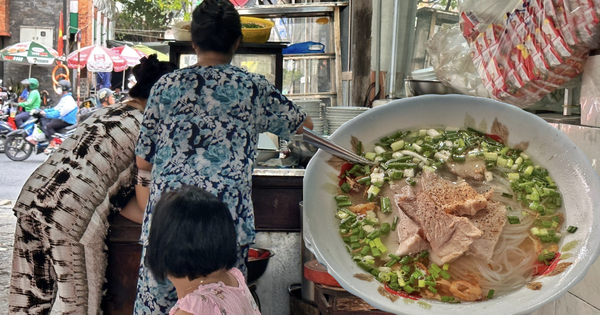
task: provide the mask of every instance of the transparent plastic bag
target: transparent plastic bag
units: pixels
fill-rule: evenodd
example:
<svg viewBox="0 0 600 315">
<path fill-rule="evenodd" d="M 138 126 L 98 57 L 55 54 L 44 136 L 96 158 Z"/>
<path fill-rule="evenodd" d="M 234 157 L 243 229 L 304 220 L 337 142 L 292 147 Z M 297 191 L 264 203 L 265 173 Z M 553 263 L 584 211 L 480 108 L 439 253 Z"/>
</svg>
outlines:
<svg viewBox="0 0 600 315">
<path fill-rule="evenodd" d="M 431 62 L 437 78 L 445 85 L 453 88 L 463 94 L 482 97 L 490 97 L 472 61 L 470 48 L 466 40 L 462 35 L 461 31 L 458 24 L 443 24 L 440 29 L 430 40 L 425 43 L 427 51 L 431 57 Z"/>
<path fill-rule="evenodd" d="M 465 0 L 460 3 L 460 24 L 463 35 L 469 44 L 474 65 L 491 97 L 521 107 L 528 107 L 555 90 L 564 86 L 567 82 L 581 73 L 590 49 L 597 45 L 600 26 L 600 0 L 512 0 L 499 3 L 494 0 Z"/>
<path fill-rule="evenodd" d="M 37 142 L 43 142 L 47 140 L 46 136 L 45 135 L 38 125 L 36 124 L 34 128 L 33 132 L 31 135 L 32 139 L 36 141 Z"/>
</svg>

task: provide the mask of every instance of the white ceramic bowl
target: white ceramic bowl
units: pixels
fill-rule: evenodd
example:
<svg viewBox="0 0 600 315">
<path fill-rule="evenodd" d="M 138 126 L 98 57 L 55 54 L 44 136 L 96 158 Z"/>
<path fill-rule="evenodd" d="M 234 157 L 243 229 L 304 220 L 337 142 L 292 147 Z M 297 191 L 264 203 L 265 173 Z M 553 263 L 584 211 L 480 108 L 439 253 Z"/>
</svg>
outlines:
<svg viewBox="0 0 600 315">
<path fill-rule="evenodd" d="M 508 145 L 513 146 L 522 141 L 530 141 L 526 152 L 537 163 L 548 169 L 561 191 L 566 212 L 565 226 L 573 225 L 579 228 L 575 234 L 567 233 L 559 245 L 575 240 L 580 241 L 574 250 L 569 251 L 573 256 L 565 260 L 574 264 L 564 272 L 552 277 L 543 277 L 537 280 L 544 286 L 537 292 L 524 287 L 507 295 L 482 302 L 455 304 L 424 300 L 433 307 L 427 310 L 415 303 L 407 304 L 400 299 L 394 302 L 377 293 L 378 282 L 365 282 L 352 276 L 363 272 L 351 259 L 338 232 L 339 221 L 334 217 L 335 203 L 333 198 L 336 188 L 338 171 L 325 162 L 332 156 L 320 150 L 310 161 L 304 179 L 304 213 L 306 217 L 304 235 L 306 245 L 334 278 L 349 292 L 363 299 L 376 308 L 398 314 L 528 314 L 545 304 L 559 298 L 584 277 L 591 264 L 597 259 L 600 249 L 600 179 L 583 153 L 567 136 L 538 117 L 513 106 L 487 99 L 456 95 L 432 95 L 398 100 L 375 108 L 341 126 L 328 138 L 341 145 L 350 148 L 351 136 L 356 136 L 366 145 L 372 145 L 382 137 L 398 130 L 412 130 L 425 127 L 454 126 L 470 126 L 489 133 L 495 118 L 510 130 Z"/>
</svg>

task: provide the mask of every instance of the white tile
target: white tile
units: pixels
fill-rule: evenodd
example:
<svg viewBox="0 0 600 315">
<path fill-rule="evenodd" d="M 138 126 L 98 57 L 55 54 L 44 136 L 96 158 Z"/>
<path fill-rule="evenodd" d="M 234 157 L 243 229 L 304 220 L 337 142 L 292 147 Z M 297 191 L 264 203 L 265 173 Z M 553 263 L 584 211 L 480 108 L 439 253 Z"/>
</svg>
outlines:
<svg viewBox="0 0 600 315">
<path fill-rule="evenodd" d="M 571 293 L 575 295 L 581 299 L 594 306 L 595 308 L 600 309 L 600 258 L 590 267 L 584 279 L 570 290 Z"/>
<path fill-rule="evenodd" d="M 541 307 L 541 308 L 534 312 L 529 314 L 530 315 L 556 315 L 555 311 L 555 307 L 556 301 L 554 301 L 549 303 L 548 303 Z"/>
<path fill-rule="evenodd" d="M 600 315 L 600 310 L 596 308 L 581 300 L 575 296 L 569 293 L 567 293 L 564 297 L 556 301 L 556 315 Z"/>
</svg>

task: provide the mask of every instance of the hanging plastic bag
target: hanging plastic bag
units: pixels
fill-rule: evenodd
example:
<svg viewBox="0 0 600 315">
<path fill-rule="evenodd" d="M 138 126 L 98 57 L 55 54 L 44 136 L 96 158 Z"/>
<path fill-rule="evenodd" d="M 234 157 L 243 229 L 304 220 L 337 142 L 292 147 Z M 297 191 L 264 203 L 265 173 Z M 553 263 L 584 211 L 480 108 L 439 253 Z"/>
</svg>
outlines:
<svg viewBox="0 0 600 315">
<path fill-rule="evenodd" d="M 445 85 L 453 88 L 463 94 L 482 97 L 490 97 L 475 67 L 471 58 L 471 50 L 466 40 L 462 35 L 460 28 L 458 24 L 443 24 L 438 32 L 428 41 L 425 44 L 427 51 L 431 57 L 431 62 L 437 78 Z"/>
<path fill-rule="evenodd" d="M 37 142 L 42 142 L 47 140 L 47 139 L 44 133 L 36 123 L 33 132 L 31 135 L 32 139 L 36 141 Z"/>
<path fill-rule="evenodd" d="M 472 59 L 485 87 L 493 98 L 522 107 L 527 107 L 564 85 L 583 71 L 583 66 L 591 48 L 598 42 L 600 23 L 600 0 L 512 0 L 500 3 L 494 0 L 465 0 L 460 3 L 460 23 L 463 34 L 470 46 Z"/>
</svg>

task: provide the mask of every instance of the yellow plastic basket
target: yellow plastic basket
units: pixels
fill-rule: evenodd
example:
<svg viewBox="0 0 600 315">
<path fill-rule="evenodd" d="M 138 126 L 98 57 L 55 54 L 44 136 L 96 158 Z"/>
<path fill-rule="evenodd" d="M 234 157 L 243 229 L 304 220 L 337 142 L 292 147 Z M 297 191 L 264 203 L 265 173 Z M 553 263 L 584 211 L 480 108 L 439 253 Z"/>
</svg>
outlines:
<svg viewBox="0 0 600 315">
<path fill-rule="evenodd" d="M 242 25 L 243 42 L 256 43 L 263 43 L 267 42 L 270 36 L 271 30 L 274 25 L 274 23 L 268 20 L 259 18 L 242 16 L 240 18 Z M 243 28 L 243 23 L 254 23 L 259 24 L 265 26 L 262 28 Z"/>
</svg>

